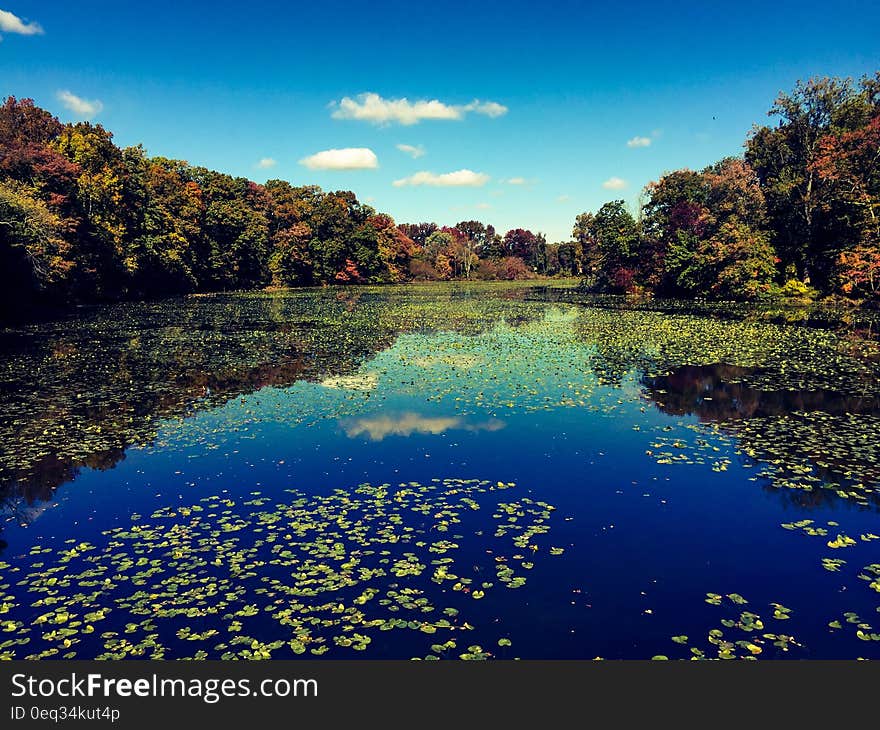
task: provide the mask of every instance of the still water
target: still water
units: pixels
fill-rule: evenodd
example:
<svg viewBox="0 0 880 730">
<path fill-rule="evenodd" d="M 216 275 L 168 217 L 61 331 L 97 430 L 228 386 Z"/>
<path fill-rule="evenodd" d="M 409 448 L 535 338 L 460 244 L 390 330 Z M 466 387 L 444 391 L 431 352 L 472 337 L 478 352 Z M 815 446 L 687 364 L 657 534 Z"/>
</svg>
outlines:
<svg viewBox="0 0 880 730">
<path fill-rule="evenodd" d="M 639 304 L 557 288 L 486 284 L 314 290 L 193 297 L 184 300 L 85 308 L 65 320 L 0 331 L 0 473 L 4 518 L 0 558 L 0 655 L 6 658 L 604 658 L 880 658 L 880 356 L 876 320 L 866 313 L 675 303 Z"/>
</svg>

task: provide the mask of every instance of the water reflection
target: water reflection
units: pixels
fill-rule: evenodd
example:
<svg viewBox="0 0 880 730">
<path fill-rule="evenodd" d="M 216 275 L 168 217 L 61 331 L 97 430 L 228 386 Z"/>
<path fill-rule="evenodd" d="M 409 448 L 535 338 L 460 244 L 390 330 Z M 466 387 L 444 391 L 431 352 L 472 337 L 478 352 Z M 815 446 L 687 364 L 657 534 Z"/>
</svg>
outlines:
<svg viewBox="0 0 880 730">
<path fill-rule="evenodd" d="M 25 569 L 16 617 L 64 654 L 122 656 L 157 631 L 175 658 L 191 655 L 198 640 L 210 651 L 241 652 L 279 640 L 295 653 L 310 652 L 312 637 L 289 632 L 321 623 L 324 646 L 347 647 L 384 605 L 401 631 L 371 630 L 374 657 L 424 656 L 426 600 L 442 595 L 456 603 L 443 621 L 469 627 L 454 655 L 477 644 L 494 649 L 510 627 L 517 657 L 649 656 L 669 651 L 670 635 L 704 636 L 718 622 L 706 591 L 738 591 L 757 609 L 777 600 L 795 610 L 791 630 L 818 656 L 865 655 L 865 647 L 829 648 L 827 622 L 850 610 L 873 615 L 876 593 L 839 590 L 876 553 L 876 514 L 864 509 L 880 476 L 879 373 L 862 341 L 810 330 L 687 313 L 550 304 L 532 289 L 393 288 L 198 297 L 184 302 L 100 308 L 70 320 L 0 334 L 0 465 L 10 518 L 27 523 L 52 504 L 53 490 L 83 469 L 111 469 L 129 455 L 115 475 L 85 474 L 31 530 L 8 532 L 10 562 Z M 48 590 L 46 607 L 83 610 L 82 597 L 122 608 L 73 650 L 56 626 L 36 628 L 31 589 Z M 801 518 L 788 504 L 825 509 L 812 515 L 830 534 L 809 542 L 778 527 Z M 860 541 L 843 552 L 850 566 L 829 583 L 823 562 L 838 531 Z M 462 569 L 451 575 L 445 552 L 460 549 Z M 145 453 L 126 448 L 153 443 Z"/>
<path fill-rule="evenodd" d="M 742 379 L 756 374 L 756 369 L 715 364 L 702 366 L 681 366 L 667 375 L 642 378 L 645 394 L 661 412 L 674 416 L 696 416 L 701 422 L 718 424 L 722 431 L 735 438 L 744 453 L 763 462 L 776 465 L 783 476 L 795 474 L 801 478 L 796 486 L 809 488 L 779 489 L 777 480 L 766 483 L 765 488 L 773 490 L 788 502 L 802 508 L 815 508 L 841 501 L 836 490 L 880 486 L 880 453 L 876 436 L 880 431 L 880 396 L 861 397 L 830 390 L 762 390 L 745 384 Z M 867 491 L 862 502 L 880 506 L 878 494 Z M 806 463 L 809 483 L 804 481 Z"/>
<path fill-rule="evenodd" d="M 324 387 L 341 390 L 370 391 L 375 390 L 378 385 L 379 379 L 378 373 L 374 372 L 368 372 L 349 375 L 328 377 L 320 381 L 320 385 Z"/>
<path fill-rule="evenodd" d="M 403 334 L 445 331 L 468 335 L 482 334 L 502 321 L 514 329 L 545 319 L 549 303 L 573 301 L 587 306 L 553 310 L 574 339 L 554 341 L 553 348 L 587 344 L 596 354 L 583 362 L 583 370 L 595 372 L 601 384 L 620 385 L 635 372 L 654 373 L 664 369 L 665 359 L 703 357 L 695 338 L 710 319 L 774 321 L 780 317 L 796 319 L 794 310 L 780 312 L 741 305 L 700 305 L 672 302 L 640 303 L 608 298 L 577 299 L 569 290 L 511 286 L 491 288 L 445 286 L 198 296 L 184 300 L 90 308 L 66 320 L 0 331 L 0 503 L 8 519 L 28 523 L 59 486 L 74 479 L 81 469 L 112 470 L 130 447 L 153 444 L 164 421 L 187 417 L 267 387 L 287 387 L 304 380 L 352 396 L 369 394 L 379 387 L 381 373 L 358 369 Z M 874 349 L 867 348 L 877 315 L 854 310 L 830 315 L 827 309 L 811 309 L 799 323 L 832 325 L 841 332 L 834 355 L 852 366 L 852 389 L 802 388 L 781 369 L 769 379 L 789 387 L 774 389 L 749 385 L 761 371 L 727 364 L 681 364 L 666 375 L 643 376 L 642 386 L 660 410 L 672 416 L 695 415 L 703 422 L 721 423 L 750 449 L 767 454 L 764 431 L 743 425 L 795 414 L 880 416 Z M 880 476 L 860 433 L 841 434 L 840 424 L 812 421 L 801 439 L 797 428 L 776 439 L 770 456 L 783 459 L 808 453 L 817 470 L 856 471 L 869 480 Z M 340 426 L 348 436 L 378 441 L 392 435 L 441 433 L 447 430 L 494 431 L 506 425 L 498 419 L 480 421 L 408 410 L 345 420 Z M 409 361 L 431 378 L 448 368 L 486 378 L 487 388 L 502 388 L 492 396 L 515 400 L 518 387 L 539 393 L 541 377 L 555 373 L 530 373 L 535 382 L 504 383 L 494 379 L 492 353 L 423 352 Z M 838 378 L 836 362 L 814 373 L 820 381 Z M 685 315 L 691 329 L 678 329 Z M 584 399 L 589 395 L 574 393 L 571 402 Z"/>
<path fill-rule="evenodd" d="M 745 376 L 755 374 L 757 369 L 720 364 L 681 366 L 668 375 L 643 378 L 643 383 L 650 398 L 662 412 L 675 416 L 694 415 L 704 422 L 719 422 L 737 419 L 786 415 L 793 412 L 821 411 L 832 415 L 855 414 L 880 415 L 880 396 L 860 397 L 827 390 L 783 390 L 767 391 L 748 386 L 741 381 Z"/>
<path fill-rule="evenodd" d="M 365 437 L 372 441 L 381 441 L 390 436 L 410 436 L 414 434 L 425 434 L 438 435 L 451 430 L 460 430 L 472 432 L 483 431 L 494 432 L 503 429 L 506 424 L 502 420 L 495 418 L 484 421 L 475 421 L 456 416 L 436 417 L 425 416 L 411 411 L 399 414 L 383 414 L 366 417 L 352 418 L 341 420 L 340 425 L 348 438 Z"/>
<path fill-rule="evenodd" d="M 0 508 L 7 519 L 28 524 L 60 485 L 75 479 L 82 468 L 109 470 L 124 458 L 128 447 L 153 444 L 164 419 L 181 419 L 267 387 L 286 387 L 300 381 L 316 382 L 330 389 L 365 393 L 377 387 L 378 374 L 356 372 L 359 365 L 390 346 L 401 333 L 445 330 L 477 335 L 504 318 L 510 326 L 520 326 L 540 316 L 540 307 L 524 304 L 525 288 L 509 287 L 488 299 L 469 287 L 388 288 L 194 296 L 186 299 L 88 308 L 66 320 L 0 331 Z M 364 433 L 378 433 L 375 427 L 365 427 Z"/>
<path fill-rule="evenodd" d="M 549 287 L 531 295 L 536 300 L 569 303 L 614 311 L 634 311 L 657 312 L 665 314 L 683 314 L 733 321 L 746 321 L 831 330 L 843 336 L 850 335 L 861 340 L 878 339 L 880 335 L 880 311 L 870 307 L 855 307 L 845 304 L 836 305 L 817 302 L 806 306 L 798 304 L 787 305 L 779 302 L 743 302 L 641 298 L 615 295 L 585 294 L 577 289 L 558 287 Z"/>
</svg>

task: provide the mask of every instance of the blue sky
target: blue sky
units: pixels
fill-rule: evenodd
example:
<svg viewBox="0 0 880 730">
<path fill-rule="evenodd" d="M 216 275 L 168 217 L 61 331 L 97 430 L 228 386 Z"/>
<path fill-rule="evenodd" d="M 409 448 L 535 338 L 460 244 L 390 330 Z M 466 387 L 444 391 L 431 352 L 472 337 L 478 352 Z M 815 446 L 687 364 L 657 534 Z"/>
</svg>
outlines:
<svg viewBox="0 0 880 730">
<path fill-rule="evenodd" d="M 682 167 L 700 168 L 728 154 L 738 154 L 752 123 L 762 122 L 776 93 L 811 75 L 859 76 L 880 69 L 880 4 L 873 2 L 643 2 L 617 3 L 557 2 L 542 8 L 535 2 L 279 2 L 80 2 L 0 0 L 0 96 L 30 97 L 66 121 L 89 118 L 113 131 L 118 145 L 143 143 L 147 151 L 262 181 L 274 177 L 331 189 L 348 189 L 401 222 L 433 220 L 445 225 L 476 217 L 503 230 L 519 226 L 546 233 L 550 240 L 568 239 L 575 214 L 617 197 L 635 204 L 642 186 L 667 171 Z M 325 150 L 353 150 L 315 157 L 311 168 L 301 161 Z M 417 147 L 425 154 L 415 158 L 397 145 Z"/>
</svg>

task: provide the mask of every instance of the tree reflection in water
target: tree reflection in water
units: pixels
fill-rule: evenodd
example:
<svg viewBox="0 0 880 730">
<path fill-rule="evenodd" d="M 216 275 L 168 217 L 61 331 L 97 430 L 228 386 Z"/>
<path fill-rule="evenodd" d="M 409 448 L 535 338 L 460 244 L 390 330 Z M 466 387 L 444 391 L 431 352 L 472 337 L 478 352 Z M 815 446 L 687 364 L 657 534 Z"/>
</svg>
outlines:
<svg viewBox="0 0 880 730">
<path fill-rule="evenodd" d="M 769 462 L 781 459 L 786 463 L 798 463 L 806 459 L 821 479 L 829 484 L 852 483 L 854 473 L 862 483 L 880 482 L 880 467 L 871 451 L 864 451 L 857 439 L 843 440 L 844 448 L 832 444 L 842 423 L 846 424 L 849 416 L 880 417 L 880 396 L 857 396 L 829 390 L 778 390 L 766 391 L 744 384 L 743 379 L 756 373 L 755 369 L 720 364 L 680 366 L 667 375 L 641 378 L 646 395 L 660 411 L 673 416 L 695 416 L 703 423 L 717 423 L 727 433 L 736 438 L 748 453 L 756 455 Z M 837 498 L 836 492 L 824 489 L 778 489 L 771 484 L 765 486 L 801 507 L 819 506 Z M 787 425 L 788 439 L 773 439 L 762 424 L 779 423 L 782 418 Z M 868 498 L 877 507 L 880 500 L 872 493 Z"/>
<path fill-rule="evenodd" d="M 473 334 L 484 331 L 501 318 L 516 327 L 541 315 L 539 306 L 524 303 L 527 288 L 512 285 L 493 288 L 493 296 L 485 297 L 485 288 L 462 285 L 430 287 L 384 287 L 194 296 L 185 299 L 87 308 L 68 319 L 0 331 L 0 509 L 7 520 L 28 524 L 44 509 L 58 487 L 75 479 L 82 468 L 107 470 L 122 461 L 129 447 L 151 445 L 163 420 L 184 418 L 261 389 L 346 375 L 393 342 L 401 333 L 444 330 Z"/>
<path fill-rule="evenodd" d="M 606 386 L 615 387 L 636 372 L 648 397 L 665 413 L 677 417 L 693 415 L 705 423 L 717 423 L 749 451 L 770 460 L 810 461 L 819 475 L 834 483 L 854 473 L 880 484 L 880 463 L 859 432 L 840 437 L 850 415 L 862 418 L 861 429 L 880 416 L 877 370 L 880 350 L 873 339 L 876 316 L 866 312 L 769 308 L 715 303 L 635 302 L 613 297 L 584 297 L 573 290 L 519 285 L 441 285 L 209 295 L 169 301 L 88 308 L 66 320 L 0 331 L 0 500 L 7 518 L 26 524 L 46 506 L 59 486 L 75 479 L 81 469 L 111 470 L 131 447 L 153 444 L 162 421 L 187 417 L 261 389 L 347 376 L 402 334 L 447 331 L 476 335 L 503 321 L 514 328 L 543 317 L 548 305 L 574 304 L 573 335 L 595 348 L 595 358 L 583 364 Z M 815 379 L 804 389 L 783 370 L 789 354 L 772 351 L 775 336 L 816 328 L 833 333 L 821 340 L 821 348 L 800 353 L 798 367 Z M 707 363 L 705 348 L 727 338 L 740 344 L 745 360 L 768 353 L 777 370 L 764 379 L 759 368 Z M 835 498 L 830 490 L 788 490 L 797 501 Z M 833 367 L 820 365 L 825 353 L 839 359 Z M 850 378 L 840 391 L 820 386 Z M 854 374 L 836 375 L 838 362 Z M 755 387 L 755 383 L 782 383 L 785 387 Z"/>
</svg>

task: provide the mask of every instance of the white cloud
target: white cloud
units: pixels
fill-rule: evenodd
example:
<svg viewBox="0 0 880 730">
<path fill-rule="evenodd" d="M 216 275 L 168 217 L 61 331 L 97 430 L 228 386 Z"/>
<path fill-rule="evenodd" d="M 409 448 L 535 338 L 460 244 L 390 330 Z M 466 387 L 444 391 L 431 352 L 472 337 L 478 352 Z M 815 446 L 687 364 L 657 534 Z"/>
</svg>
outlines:
<svg viewBox="0 0 880 730">
<path fill-rule="evenodd" d="M 257 164 L 256 167 L 260 169 L 267 169 L 275 167 L 278 163 L 275 159 L 268 157 L 264 158 L 261 158 Z"/>
<path fill-rule="evenodd" d="M 571 196 L 567 194 L 563 194 L 559 196 L 558 195 L 557 201 L 561 203 L 571 200 Z"/>
<path fill-rule="evenodd" d="M 459 186 L 481 187 L 489 181 L 490 177 L 483 173 L 478 173 L 465 168 L 454 172 L 440 174 L 424 171 L 418 172 L 406 178 L 393 181 L 395 187 L 428 185 L 444 187 Z"/>
<path fill-rule="evenodd" d="M 374 93 L 364 93 L 353 99 L 347 96 L 341 100 L 332 114 L 333 118 L 359 120 L 382 124 L 386 124 L 393 121 L 406 125 L 416 124 L 423 119 L 459 119 L 462 115 L 456 108 L 445 104 L 438 100 L 410 102 L 405 98 L 394 100 L 387 100 Z"/>
<path fill-rule="evenodd" d="M 298 162 L 311 170 L 338 170 L 371 169 L 378 167 L 378 160 L 374 152 L 368 148 L 344 148 L 342 149 L 331 149 L 322 151 L 302 159 Z"/>
<path fill-rule="evenodd" d="M 460 108 L 466 112 L 472 111 L 492 118 L 496 118 L 502 116 L 508 112 L 508 107 L 496 102 L 483 102 L 475 100 L 469 104 Z"/>
<path fill-rule="evenodd" d="M 492 209 L 492 205 L 486 202 L 482 202 L 475 205 L 475 208 L 481 210 L 487 210 Z"/>
<path fill-rule="evenodd" d="M 409 155 L 414 159 L 420 158 L 426 154 L 425 148 L 421 145 L 397 144 L 396 147 L 399 151 L 403 152 Z"/>
<path fill-rule="evenodd" d="M 637 136 L 627 141 L 627 146 L 631 148 L 638 148 L 647 147 L 652 144 L 652 140 L 650 137 L 642 136 Z"/>
<path fill-rule="evenodd" d="M 506 180 L 507 184 L 514 185 L 523 185 L 527 184 L 527 180 L 523 177 L 513 177 Z"/>
<path fill-rule="evenodd" d="M 602 183 L 602 187 L 606 189 L 613 190 L 621 190 L 627 187 L 627 181 L 619 177 L 613 176 L 607 180 Z"/>
<path fill-rule="evenodd" d="M 57 97 L 68 110 L 87 119 L 92 117 L 101 112 L 104 108 L 103 103 L 99 100 L 86 100 L 72 93 L 68 90 L 62 90 L 57 93 Z"/>
<path fill-rule="evenodd" d="M 508 111 L 507 107 L 496 102 L 475 100 L 466 105 L 450 105 L 435 99 L 410 102 L 407 98 L 393 99 L 386 99 L 375 93 L 370 92 L 359 94 L 356 98 L 344 97 L 341 101 L 330 104 L 334 109 L 332 117 L 338 119 L 350 119 L 371 122 L 377 124 L 387 124 L 395 122 L 406 126 L 416 124 L 423 120 L 460 120 L 468 113 L 472 112 L 495 118 L 503 115 Z"/>
<path fill-rule="evenodd" d="M 43 34 L 43 29 L 37 22 L 26 22 L 9 11 L 0 10 L 0 31 L 8 33 L 23 35 L 32 35 Z"/>
</svg>

